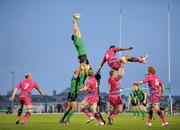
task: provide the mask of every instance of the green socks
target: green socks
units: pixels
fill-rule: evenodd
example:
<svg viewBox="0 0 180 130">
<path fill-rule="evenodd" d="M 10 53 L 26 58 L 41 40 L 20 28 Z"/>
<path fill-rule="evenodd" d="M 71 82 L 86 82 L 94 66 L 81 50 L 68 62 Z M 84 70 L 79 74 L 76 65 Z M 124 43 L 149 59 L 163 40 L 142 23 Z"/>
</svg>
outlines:
<svg viewBox="0 0 180 130">
<path fill-rule="evenodd" d="M 68 123 L 70 120 L 70 119 L 74 113 L 74 112 L 75 111 L 71 110 L 68 115 L 67 118 Z"/>
</svg>

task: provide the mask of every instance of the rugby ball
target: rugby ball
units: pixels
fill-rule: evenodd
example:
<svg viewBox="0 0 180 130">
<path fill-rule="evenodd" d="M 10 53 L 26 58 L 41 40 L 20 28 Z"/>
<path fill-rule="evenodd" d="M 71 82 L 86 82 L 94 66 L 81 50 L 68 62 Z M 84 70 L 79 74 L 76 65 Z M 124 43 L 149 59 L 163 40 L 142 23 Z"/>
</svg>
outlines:
<svg viewBox="0 0 180 130">
<path fill-rule="evenodd" d="M 80 13 L 76 13 L 72 16 L 77 20 L 79 20 L 81 16 L 81 14 Z"/>
</svg>

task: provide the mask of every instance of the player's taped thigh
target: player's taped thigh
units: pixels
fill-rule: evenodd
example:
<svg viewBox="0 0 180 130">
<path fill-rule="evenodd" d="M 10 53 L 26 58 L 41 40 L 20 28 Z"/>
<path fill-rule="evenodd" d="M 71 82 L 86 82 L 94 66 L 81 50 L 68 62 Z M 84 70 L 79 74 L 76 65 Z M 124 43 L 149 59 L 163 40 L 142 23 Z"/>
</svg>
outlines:
<svg viewBox="0 0 180 130">
<path fill-rule="evenodd" d="M 92 104 L 92 109 L 93 113 L 97 112 L 97 103 L 93 103 L 95 104 Z"/>
<path fill-rule="evenodd" d="M 87 106 L 85 105 L 89 105 L 88 104 L 87 100 L 83 100 L 81 103 L 80 108 L 81 110 Z"/>
<path fill-rule="evenodd" d="M 154 104 L 154 109 L 155 111 L 159 109 L 159 104 Z"/>
<path fill-rule="evenodd" d="M 31 113 L 32 111 L 32 105 L 27 105 L 26 108 L 27 111 Z"/>
</svg>

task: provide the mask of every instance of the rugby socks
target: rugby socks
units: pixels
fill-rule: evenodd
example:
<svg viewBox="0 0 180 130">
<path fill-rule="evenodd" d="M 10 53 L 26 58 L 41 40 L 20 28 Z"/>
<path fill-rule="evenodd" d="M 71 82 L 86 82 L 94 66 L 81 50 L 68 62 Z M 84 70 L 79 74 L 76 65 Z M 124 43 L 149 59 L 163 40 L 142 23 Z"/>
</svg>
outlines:
<svg viewBox="0 0 180 130">
<path fill-rule="evenodd" d="M 142 115 L 143 119 L 145 116 L 145 115 L 144 111 L 140 111 Z"/>
<path fill-rule="evenodd" d="M 105 121 L 101 113 L 99 111 L 98 113 L 101 119 L 104 123 L 105 125 Z"/>
<path fill-rule="evenodd" d="M 23 122 L 26 123 L 29 118 L 31 114 L 30 112 L 26 112 L 26 113 L 23 119 Z"/>
<path fill-rule="evenodd" d="M 83 108 L 82 110 L 86 115 L 88 118 L 92 116 L 88 109 L 87 108 Z"/>
<path fill-rule="evenodd" d="M 63 117 L 61 119 L 63 122 L 64 120 L 71 110 L 72 109 L 68 110 L 65 110 Z"/>
<path fill-rule="evenodd" d="M 99 123 L 102 123 L 103 122 L 98 113 L 99 112 L 95 112 L 94 115 L 96 119 L 97 119 Z"/>
<path fill-rule="evenodd" d="M 148 123 L 151 123 L 152 121 L 153 114 L 153 110 L 149 110 Z"/>
<path fill-rule="evenodd" d="M 114 109 L 110 114 L 109 117 L 112 119 L 115 115 L 119 114 L 119 111 Z"/>
<path fill-rule="evenodd" d="M 17 122 L 19 120 L 22 113 L 23 108 L 19 108 L 21 109 L 18 109 L 18 112 L 16 120 Z"/>
<path fill-rule="evenodd" d="M 159 116 L 164 124 L 165 123 L 167 122 L 166 119 L 163 114 L 161 110 L 157 109 L 156 112 Z"/>
<path fill-rule="evenodd" d="M 132 57 L 129 59 L 128 60 L 128 61 L 133 62 L 140 62 L 140 63 L 144 62 L 144 60 L 140 58 Z"/>
<path fill-rule="evenodd" d="M 136 110 L 133 110 L 133 115 L 136 116 Z"/>
<path fill-rule="evenodd" d="M 131 58 L 127 60 L 130 62 L 136 62 L 143 63 L 145 61 L 141 58 L 131 57 Z"/>
<path fill-rule="evenodd" d="M 71 110 L 68 115 L 67 118 L 68 123 L 70 120 L 70 119 L 74 113 L 74 112 L 75 111 Z"/>
<path fill-rule="evenodd" d="M 136 111 L 138 118 L 139 116 L 139 112 L 141 111 L 137 110 Z"/>
</svg>

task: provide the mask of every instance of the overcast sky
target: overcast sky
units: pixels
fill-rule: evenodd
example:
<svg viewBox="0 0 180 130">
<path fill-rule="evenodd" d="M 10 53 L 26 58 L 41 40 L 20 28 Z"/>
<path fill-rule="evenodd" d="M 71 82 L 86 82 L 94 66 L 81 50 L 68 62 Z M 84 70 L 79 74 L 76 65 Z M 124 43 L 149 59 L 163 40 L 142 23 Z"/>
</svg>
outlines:
<svg viewBox="0 0 180 130">
<path fill-rule="evenodd" d="M 148 54 L 149 58 L 147 64 L 129 63 L 125 64 L 125 76 L 121 82 L 121 87 L 125 88 L 129 88 L 132 84 L 135 81 L 143 79 L 148 66 L 153 65 L 157 70 L 157 74 L 163 81 L 168 88 L 168 70 L 167 35 L 168 37 L 167 25 L 168 0 L 85 0 L 4 0 L 0 0 L 0 80 L 0 94 L 4 95 L 12 89 L 12 75 L 11 71 L 15 71 L 15 85 L 24 78 L 24 72 L 32 72 L 33 78 L 47 95 L 52 95 L 53 90 L 57 90 L 58 93 L 70 86 L 70 80 L 73 72 L 78 65 L 77 53 L 73 44 L 70 38 L 73 32 L 71 16 L 76 12 L 81 12 L 81 18 L 78 23 L 82 34 L 82 38 L 86 46 L 90 62 L 94 70 L 97 70 L 105 52 L 112 43 L 120 47 L 120 6 L 122 11 L 122 26 L 121 30 L 122 34 L 122 47 L 126 47 L 133 46 L 135 49 L 131 51 L 122 52 L 122 55 L 126 55 L 139 56 L 143 54 Z M 180 42 L 180 0 L 170 0 L 170 4 L 171 54 L 171 75 L 172 95 L 179 95 L 180 89 L 179 75 L 180 71 L 180 60 L 179 56 Z M 107 83 L 109 68 L 106 64 L 102 70 L 101 91 L 108 92 L 108 85 Z M 128 89 L 120 93 L 123 94 L 130 94 Z M 168 93 L 166 89 L 166 96 Z M 146 87 L 145 85 L 141 87 Z"/>
</svg>

